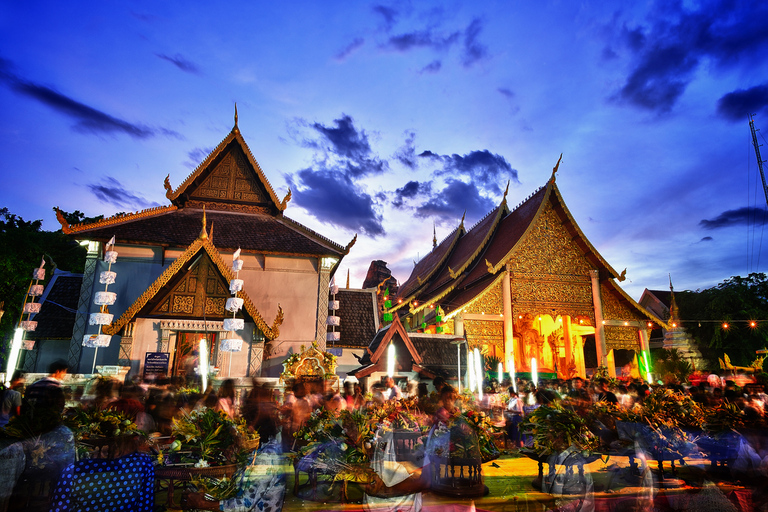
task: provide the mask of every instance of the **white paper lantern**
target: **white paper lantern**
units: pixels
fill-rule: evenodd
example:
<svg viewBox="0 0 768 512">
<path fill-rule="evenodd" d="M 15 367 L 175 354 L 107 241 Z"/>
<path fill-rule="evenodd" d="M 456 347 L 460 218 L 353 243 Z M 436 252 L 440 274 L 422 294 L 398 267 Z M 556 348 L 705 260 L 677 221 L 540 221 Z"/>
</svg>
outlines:
<svg viewBox="0 0 768 512">
<path fill-rule="evenodd" d="M 40 312 L 41 307 L 41 303 L 33 302 L 29 302 L 24 304 L 24 307 L 23 312 L 26 314 L 35 314 Z"/>
<path fill-rule="evenodd" d="M 108 325 L 112 323 L 114 315 L 106 313 L 91 313 L 89 317 L 89 325 Z"/>
<path fill-rule="evenodd" d="M 115 263 L 117 259 L 118 253 L 115 251 L 106 251 L 104 257 L 104 262 L 109 263 Z"/>
<path fill-rule="evenodd" d="M 83 338 L 82 346 L 90 348 L 99 348 L 108 347 L 110 343 L 111 339 L 110 335 L 101 334 L 97 334 L 89 335 L 85 334 Z"/>
<path fill-rule="evenodd" d="M 33 270 L 32 279 L 40 280 L 44 280 L 45 278 L 45 269 L 43 268 L 37 268 Z"/>
<path fill-rule="evenodd" d="M 100 292 L 102 291 L 94 293 L 94 303 L 97 305 L 113 305 L 116 300 L 116 292 Z"/>
<path fill-rule="evenodd" d="M 223 339 L 221 342 L 221 351 L 226 352 L 238 352 L 241 350 L 243 341 L 240 339 Z"/>
<path fill-rule="evenodd" d="M 330 292 L 333 296 L 334 295 L 338 294 L 339 289 L 338 285 L 335 285 L 335 284 L 330 287 Z"/>
<path fill-rule="evenodd" d="M 329 332 L 326 337 L 327 341 L 339 341 L 340 339 L 340 335 L 341 333 L 337 331 L 338 332 Z"/>
<path fill-rule="evenodd" d="M 39 284 L 37 285 L 32 285 L 30 288 L 28 295 L 33 297 L 40 296 L 42 295 L 44 290 L 44 286 Z"/>
<path fill-rule="evenodd" d="M 340 309 L 340 301 L 336 300 L 332 300 L 330 301 L 329 302 L 329 309 L 335 311 Z"/>
<path fill-rule="evenodd" d="M 223 324 L 224 330 L 229 331 L 233 331 L 242 330 L 244 327 L 244 319 L 232 318 L 225 318 Z"/>
<path fill-rule="evenodd" d="M 226 311 L 235 312 L 239 311 L 243 307 L 244 299 L 237 297 L 233 297 L 227 299 L 225 307 Z"/>
<path fill-rule="evenodd" d="M 241 259 L 235 259 L 237 260 L 233 260 L 232 269 L 235 272 L 241 271 L 244 265 L 244 261 Z"/>
<path fill-rule="evenodd" d="M 240 279 L 232 279 L 230 282 L 230 292 L 234 294 L 235 293 L 242 290 L 243 288 L 244 281 Z"/>
<path fill-rule="evenodd" d="M 37 322 L 35 321 L 22 321 L 21 323 L 21 327 L 23 330 L 28 332 L 35 331 L 37 326 Z"/>
<path fill-rule="evenodd" d="M 340 326 L 340 317 L 336 316 L 328 316 L 327 319 L 327 325 L 332 326 Z"/>
<path fill-rule="evenodd" d="M 115 283 L 116 273 L 112 271 L 102 271 L 100 274 L 100 281 L 99 279 L 100 284 L 113 284 Z"/>
</svg>

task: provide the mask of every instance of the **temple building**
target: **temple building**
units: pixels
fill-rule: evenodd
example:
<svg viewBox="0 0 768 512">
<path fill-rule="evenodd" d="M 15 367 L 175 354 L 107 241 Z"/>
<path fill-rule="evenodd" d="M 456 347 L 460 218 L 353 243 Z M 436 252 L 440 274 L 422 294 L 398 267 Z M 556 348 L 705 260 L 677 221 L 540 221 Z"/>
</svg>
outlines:
<svg viewBox="0 0 768 512">
<path fill-rule="evenodd" d="M 229 134 L 176 189 L 164 178 L 168 205 L 71 227 L 58 212 L 63 231 L 88 247 L 74 329 L 63 354 L 77 373 L 91 373 L 93 366 L 129 367 L 132 374 L 146 375 L 183 376 L 190 366 L 185 363 L 205 338 L 208 358 L 220 377 L 279 376 L 284 358 L 315 342 L 322 349 L 326 348 L 329 282 L 356 239 L 344 247 L 284 216 L 291 192 L 280 201 L 240 133 L 235 112 L 235 125 Z M 100 333 L 107 336 L 108 346 L 92 347 L 88 340 Z M 111 305 L 99 300 L 114 292 Z"/>
<path fill-rule="evenodd" d="M 497 358 L 509 372 L 513 365 L 518 372 L 529 372 L 534 364 L 540 372 L 556 374 L 560 377 L 585 376 L 588 368 L 607 367 L 609 373 L 615 375 L 615 368 L 637 360 L 633 355 L 648 351 L 648 332 L 663 321 L 633 300 L 617 284 L 625 277 L 613 269 L 589 242 L 568 210 L 556 184 L 556 166 L 549 181 L 514 209 L 508 206 L 505 192 L 501 203 L 470 229 L 465 228 L 463 219 L 457 228 L 416 264 L 408 280 L 402 284 L 387 313 L 398 316 L 408 331 L 429 332 L 466 338 L 470 350 L 477 347 L 488 357 Z"/>
</svg>

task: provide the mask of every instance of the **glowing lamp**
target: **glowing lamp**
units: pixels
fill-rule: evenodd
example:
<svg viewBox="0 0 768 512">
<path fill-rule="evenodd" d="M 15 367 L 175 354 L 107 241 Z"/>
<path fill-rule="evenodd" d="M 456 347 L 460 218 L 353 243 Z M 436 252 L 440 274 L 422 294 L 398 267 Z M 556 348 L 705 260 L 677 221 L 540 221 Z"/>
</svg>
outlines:
<svg viewBox="0 0 768 512">
<path fill-rule="evenodd" d="M 729 324 L 727 323 L 723 323 L 722 327 L 724 328 L 722 329 L 727 329 L 729 328 Z"/>
<path fill-rule="evenodd" d="M 467 359 L 467 371 L 469 383 L 469 391 L 474 393 L 475 389 L 475 376 L 474 367 L 475 369 L 474 360 L 474 355 L 473 351 L 468 350 Z"/>
<path fill-rule="evenodd" d="M 478 391 L 478 397 L 481 401 L 483 397 L 483 391 L 482 387 L 483 381 L 483 377 L 482 367 L 483 369 L 482 357 L 477 346 L 474 350 L 475 354 L 474 362 L 475 366 L 476 380 Z"/>
<path fill-rule="evenodd" d="M 515 365 L 514 354 L 512 354 L 512 356 L 509 361 L 510 375 L 514 392 L 517 393 L 516 376 L 516 370 Z"/>
<path fill-rule="evenodd" d="M 6 375 L 6 384 L 10 385 L 10 382 L 17 365 L 22 344 L 22 339 L 25 331 L 20 328 L 15 329 L 10 352 L 7 364 Z"/>
<path fill-rule="evenodd" d="M 531 361 L 531 368 L 532 380 L 534 384 L 535 387 L 538 387 L 538 376 L 537 363 L 536 358 L 532 358 Z"/>
<path fill-rule="evenodd" d="M 202 381 L 202 392 L 205 392 L 207 390 L 208 382 L 208 372 L 209 364 L 208 357 L 207 340 L 204 338 L 200 340 L 199 347 L 199 373 L 201 377 Z"/>
<path fill-rule="evenodd" d="M 503 365 L 500 361 L 498 364 L 498 368 L 497 372 L 498 374 L 497 379 L 499 384 L 501 384 L 503 379 Z"/>
<path fill-rule="evenodd" d="M 387 377 L 393 377 L 395 372 L 396 353 L 394 344 L 391 342 L 387 350 Z"/>
</svg>

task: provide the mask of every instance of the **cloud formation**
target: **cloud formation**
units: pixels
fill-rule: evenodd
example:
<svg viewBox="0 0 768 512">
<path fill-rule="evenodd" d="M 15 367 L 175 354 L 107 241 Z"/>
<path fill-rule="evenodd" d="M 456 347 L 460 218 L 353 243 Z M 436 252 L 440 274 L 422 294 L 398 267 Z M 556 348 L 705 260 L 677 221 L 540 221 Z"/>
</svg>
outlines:
<svg viewBox="0 0 768 512">
<path fill-rule="evenodd" d="M 418 168 L 418 161 L 415 146 L 415 132 L 411 131 L 407 131 L 405 134 L 406 138 L 403 145 L 394 153 L 394 158 L 410 170 L 414 170 Z"/>
<path fill-rule="evenodd" d="M 357 37 L 344 48 L 335 56 L 335 60 L 340 61 L 344 60 L 357 50 L 365 44 L 365 38 Z"/>
<path fill-rule="evenodd" d="M 10 62 L 0 58 L 0 81 L 14 91 L 47 106 L 56 111 L 75 121 L 73 129 L 81 133 L 107 134 L 123 133 L 135 138 L 143 139 L 148 138 L 161 134 L 174 137 L 180 137 L 179 133 L 165 129 L 155 129 L 139 124 L 135 124 L 112 116 L 67 96 L 49 87 L 26 80 L 12 72 Z"/>
<path fill-rule="evenodd" d="M 344 114 L 329 125 L 298 120 L 294 129 L 305 128 L 312 130 L 310 135 L 295 133 L 294 138 L 299 144 L 315 151 L 313 166 L 285 176 L 292 189 L 294 202 L 319 220 L 377 237 L 385 234 L 381 215 L 374 208 L 375 202 L 358 181 L 368 176 L 382 174 L 390 164 L 373 153 L 366 131 L 357 128 L 351 116 Z M 406 150 L 403 157 L 407 158 Z"/>
<path fill-rule="evenodd" d="M 764 2 L 734 2 L 730 0 L 706 0 L 693 4 L 660 1 L 650 8 L 650 14 L 645 24 L 630 26 L 614 19 L 613 24 L 620 27 L 617 46 L 625 48 L 630 56 L 629 71 L 624 84 L 613 98 L 659 114 L 669 113 L 685 91 L 704 61 L 712 72 L 728 68 L 751 66 L 750 59 L 760 59 L 768 49 L 768 30 L 765 30 L 764 21 L 768 16 L 768 4 Z M 603 51 L 603 56 L 619 54 L 621 50 L 610 46 Z"/>
<path fill-rule="evenodd" d="M 168 62 L 172 64 L 182 71 L 192 74 L 200 75 L 201 72 L 198 66 L 194 63 L 186 59 L 182 55 L 178 54 L 174 56 L 169 56 L 164 54 L 156 53 L 155 55 L 159 58 Z"/>
<path fill-rule="evenodd" d="M 470 23 L 464 33 L 463 47 L 462 62 L 465 67 L 470 67 L 476 63 L 484 59 L 488 56 L 488 50 L 487 46 L 479 42 L 479 36 L 482 29 L 482 23 L 479 18 L 475 18 Z"/>
<path fill-rule="evenodd" d="M 467 183 L 454 179 L 447 179 L 445 187 L 422 204 L 416 208 L 416 216 L 420 218 L 433 217 L 442 221 L 451 221 L 458 220 L 466 212 L 469 219 L 480 219 L 496 206 L 493 201 L 481 195 L 479 190 L 474 183 Z"/>
<path fill-rule="evenodd" d="M 429 197 L 432 191 L 432 184 L 429 182 L 410 181 L 402 187 L 395 190 L 395 197 L 391 204 L 397 208 L 403 208 L 405 201 L 407 200 L 416 198 L 420 196 L 425 196 Z"/>
<path fill-rule="evenodd" d="M 766 217 L 768 214 L 768 210 L 764 208 L 744 207 L 732 210 L 727 210 L 711 220 L 704 219 L 699 222 L 700 226 L 705 229 L 716 229 L 735 226 L 746 225 L 761 224 L 765 223 Z"/>
<path fill-rule="evenodd" d="M 108 176 L 102 179 L 101 183 L 87 185 L 91 192 L 100 200 L 105 203 L 119 207 L 134 210 L 160 206 L 160 204 L 146 199 L 135 192 L 128 190 L 115 178 Z"/>
<path fill-rule="evenodd" d="M 355 232 L 360 232 L 375 238 L 386 234 L 383 224 L 383 216 L 375 211 L 373 198 L 359 187 L 347 176 L 342 172 L 330 169 L 307 168 L 296 172 L 295 179 L 291 174 L 286 178 L 293 192 L 292 196 L 297 205 L 302 207 L 319 220 L 343 227 Z"/>
<path fill-rule="evenodd" d="M 731 121 L 744 121 L 749 114 L 756 114 L 768 108 L 768 82 L 748 89 L 740 89 L 726 94 L 718 100 L 717 111 L 720 116 Z"/>
<path fill-rule="evenodd" d="M 442 168 L 433 173 L 438 176 L 450 175 L 466 177 L 469 182 L 481 184 L 484 190 L 499 195 L 508 180 L 519 184 L 518 171 L 511 166 L 502 155 L 494 154 L 487 150 L 476 150 L 464 155 L 439 155 L 429 151 L 423 152 L 418 156 L 441 164 Z"/>
</svg>

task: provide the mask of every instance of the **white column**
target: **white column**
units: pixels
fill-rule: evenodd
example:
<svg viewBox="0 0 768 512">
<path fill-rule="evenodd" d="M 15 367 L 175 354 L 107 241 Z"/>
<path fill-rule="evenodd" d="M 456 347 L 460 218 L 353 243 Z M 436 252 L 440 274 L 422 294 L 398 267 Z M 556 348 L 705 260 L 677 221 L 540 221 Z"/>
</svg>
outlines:
<svg viewBox="0 0 768 512">
<path fill-rule="evenodd" d="M 330 275 L 330 271 L 339 260 L 335 258 L 328 257 L 320 259 L 318 282 L 318 300 L 317 313 L 316 342 L 319 350 L 324 352 L 326 350 L 327 330 L 328 304 Z"/>
<path fill-rule="evenodd" d="M 509 366 L 509 362 L 514 353 L 514 345 L 513 329 L 514 321 L 512 309 L 511 292 L 511 281 L 509 268 L 505 269 L 502 281 L 502 295 L 503 317 L 503 324 L 504 360 L 503 362 L 507 372 L 512 371 Z"/>
<path fill-rule="evenodd" d="M 603 323 L 603 316 L 599 277 L 599 270 L 590 270 L 594 310 L 595 316 L 595 342 L 597 355 L 598 365 L 608 367 L 605 335 L 605 331 Z"/>
<path fill-rule="evenodd" d="M 571 317 L 568 315 L 562 315 L 563 334 L 565 358 L 565 370 L 564 374 L 567 378 L 571 376 L 567 373 L 570 371 L 570 367 L 572 363 L 571 327 Z"/>
<path fill-rule="evenodd" d="M 457 337 L 464 337 L 464 317 L 463 312 L 458 312 L 454 317 L 454 335 Z"/>
</svg>

